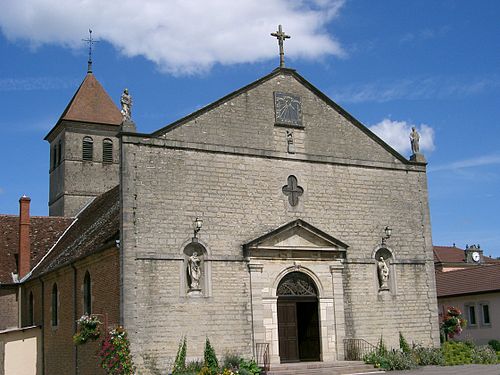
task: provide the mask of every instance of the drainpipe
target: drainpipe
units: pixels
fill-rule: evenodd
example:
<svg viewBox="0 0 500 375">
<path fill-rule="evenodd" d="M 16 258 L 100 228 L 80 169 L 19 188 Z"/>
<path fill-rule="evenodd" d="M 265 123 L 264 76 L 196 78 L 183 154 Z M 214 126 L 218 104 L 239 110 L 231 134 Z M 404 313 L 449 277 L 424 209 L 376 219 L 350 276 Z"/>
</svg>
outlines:
<svg viewBox="0 0 500 375">
<path fill-rule="evenodd" d="M 45 316 L 44 312 L 45 310 L 44 299 L 45 301 L 44 294 L 44 283 L 42 279 L 40 277 L 41 287 L 41 325 L 42 329 L 41 336 L 41 342 L 42 364 L 42 375 L 46 374 L 45 373 L 45 350 L 44 352 L 45 344 L 44 346 L 45 338 Z"/>
<path fill-rule="evenodd" d="M 75 334 L 77 330 L 77 295 L 77 270 L 73 263 L 72 265 L 71 263 L 71 267 L 73 270 L 73 334 Z M 79 371 L 78 370 L 78 347 L 77 345 L 73 345 L 74 360 L 75 366 L 75 375 L 78 375 Z"/>
</svg>

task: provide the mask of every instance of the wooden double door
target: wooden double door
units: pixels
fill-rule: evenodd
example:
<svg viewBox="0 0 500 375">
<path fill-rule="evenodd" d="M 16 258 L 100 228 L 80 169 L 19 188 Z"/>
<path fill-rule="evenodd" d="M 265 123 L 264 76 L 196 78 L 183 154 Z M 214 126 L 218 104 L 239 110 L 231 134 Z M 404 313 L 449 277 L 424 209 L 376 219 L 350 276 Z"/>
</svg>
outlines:
<svg viewBox="0 0 500 375">
<path fill-rule="evenodd" d="M 317 298 L 313 297 L 279 297 L 277 303 L 278 323 L 279 351 L 281 362 L 320 361 L 320 342 L 319 325 L 318 302 Z"/>
</svg>

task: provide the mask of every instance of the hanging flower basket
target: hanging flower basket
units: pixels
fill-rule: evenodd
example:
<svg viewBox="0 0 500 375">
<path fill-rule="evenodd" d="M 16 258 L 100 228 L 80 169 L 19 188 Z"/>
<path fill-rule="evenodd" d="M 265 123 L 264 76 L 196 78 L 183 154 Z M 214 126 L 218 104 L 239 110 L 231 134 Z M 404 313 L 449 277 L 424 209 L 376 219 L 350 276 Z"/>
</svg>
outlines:
<svg viewBox="0 0 500 375">
<path fill-rule="evenodd" d="M 458 308 L 453 307 L 449 307 L 441 325 L 441 329 L 446 338 L 453 338 L 453 337 L 461 334 L 463 329 L 466 324 L 466 320 L 462 317 L 461 312 Z"/>
<path fill-rule="evenodd" d="M 100 336 L 101 332 L 100 330 L 101 322 L 96 316 L 88 315 L 84 314 L 81 318 L 77 320 L 78 329 L 77 333 L 73 336 L 73 340 L 76 345 L 80 345 L 85 343 L 89 340 L 97 340 Z"/>
</svg>

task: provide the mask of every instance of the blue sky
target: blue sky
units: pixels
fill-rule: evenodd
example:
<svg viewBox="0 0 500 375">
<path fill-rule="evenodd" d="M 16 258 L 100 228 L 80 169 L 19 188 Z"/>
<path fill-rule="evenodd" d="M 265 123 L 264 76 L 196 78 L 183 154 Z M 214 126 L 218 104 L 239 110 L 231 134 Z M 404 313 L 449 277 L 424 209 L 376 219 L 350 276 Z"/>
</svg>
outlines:
<svg viewBox="0 0 500 375">
<path fill-rule="evenodd" d="M 453 245 L 480 244 L 487 255 L 500 256 L 500 127 L 498 122 L 500 115 L 499 27 L 500 1 L 369 1 L 305 0 L 301 2 L 283 0 L 190 2 L 175 0 L 161 2 L 129 0 L 120 4 L 90 0 L 86 2 L 45 0 L 27 1 L 6 0 L 0 15 L 0 98 L 1 107 L 0 140 L 2 176 L 0 180 L 0 213 L 18 213 L 18 198 L 24 193 L 32 198 L 32 214 L 47 215 L 49 149 L 43 138 L 56 122 L 86 73 L 88 51 L 83 41 L 91 27 L 95 38 L 102 40 L 94 47 L 94 74 L 117 104 L 123 88 L 128 87 L 134 99 L 133 115 L 139 131 L 151 132 L 268 73 L 278 65 L 277 42 L 269 35 L 280 24 L 293 37 L 285 42 L 286 63 L 405 155 L 409 156 L 408 132 L 415 125 L 422 134 L 422 147 L 428 162 L 428 179 L 434 245 Z"/>
</svg>

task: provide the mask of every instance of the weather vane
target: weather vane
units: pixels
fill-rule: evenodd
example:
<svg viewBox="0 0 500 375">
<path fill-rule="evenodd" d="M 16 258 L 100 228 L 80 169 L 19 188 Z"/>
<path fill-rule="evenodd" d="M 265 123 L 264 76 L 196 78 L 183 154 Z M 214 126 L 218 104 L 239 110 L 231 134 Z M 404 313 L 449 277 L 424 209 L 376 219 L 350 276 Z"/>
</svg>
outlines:
<svg viewBox="0 0 500 375">
<path fill-rule="evenodd" d="M 87 39 L 82 39 L 82 41 L 87 42 L 89 46 L 89 50 L 88 67 L 88 73 L 91 73 L 92 71 L 92 44 L 100 42 L 97 40 L 93 40 L 92 37 L 92 31 L 93 30 L 89 29 L 89 38 Z"/>
<path fill-rule="evenodd" d="M 290 38 L 290 36 L 285 34 L 282 30 L 282 25 L 278 25 L 278 31 L 270 34 L 273 36 L 277 38 L 278 40 L 279 47 L 280 61 L 280 68 L 284 68 L 285 67 L 284 60 L 284 40 Z"/>
</svg>

